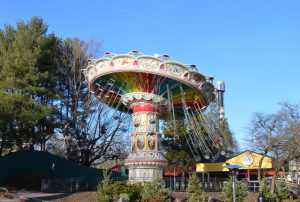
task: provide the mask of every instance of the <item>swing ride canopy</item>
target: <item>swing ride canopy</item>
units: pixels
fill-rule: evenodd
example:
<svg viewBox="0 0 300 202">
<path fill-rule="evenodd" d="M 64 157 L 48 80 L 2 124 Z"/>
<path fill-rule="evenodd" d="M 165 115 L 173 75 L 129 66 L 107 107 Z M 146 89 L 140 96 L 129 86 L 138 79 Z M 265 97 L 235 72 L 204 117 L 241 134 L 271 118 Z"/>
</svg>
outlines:
<svg viewBox="0 0 300 202">
<path fill-rule="evenodd" d="M 157 144 L 154 151 L 152 145 L 144 148 L 144 143 L 151 143 L 151 138 L 155 137 L 157 142 L 161 141 L 158 134 L 158 119 L 167 120 L 173 120 L 173 132 L 176 136 L 176 124 L 175 119 L 183 119 L 188 132 L 186 137 L 186 141 L 193 156 L 196 161 L 205 160 L 216 161 L 220 155 L 225 155 L 229 146 L 227 139 L 223 131 L 220 127 L 218 121 L 204 113 L 204 109 L 209 106 L 212 101 L 215 105 L 215 88 L 212 83 L 213 77 L 206 77 L 197 71 L 195 65 L 186 65 L 173 61 L 166 55 L 145 55 L 137 51 L 133 51 L 127 54 L 120 54 L 118 55 L 107 52 L 102 58 L 95 60 L 90 60 L 88 66 L 84 71 L 89 87 L 90 92 L 94 93 L 99 99 L 99 101 L 119 111 L 133 114 L 134 130 L 131 135 L 133 148 L 127 160 L 138 166 L 140 162 L 153 165 L 153 161 L 159 164 L 167 164 L 161 154 L 161 148 Z M 218 98 L 223 98 L 223 94 L 225 90 L 223 81 L 216 91 Z M 137 167 L 132 167 L 132 173 L 136 172 Z M 137 152 L 135 145 L 141 146 Z M 141 138 L 143 144 L 138 145 Z M 154 152 L 156 156 L 154 160 L 152 160 Z M 135 156 L 139 154 L 142 160 Z M 114 117 L 118 120 L 118 114 Z M 148 156 L 145 163 L 145 155 Z"/>
<path fill-rule="evenodd" d="M 132 100 L 144 100 L 152 102 L 160 107 L 160 112 L 167 112 L 171 105 L 174 113 L 176 117 L 184 116 L 182 99 L 184 91 L 185 107 L 192 109 L 195 105 L 195 101 L 200 109 L 206 108 L 209 104 L 215 100 L 214 87 L 210 80 L 210 77 L 206 77 L 197 71 L 195 65 L 186 65 L 170 60 L 167 55 L 160 56 L 156 54 L 152 56 L 142 54 L 137 51 L 133 51 L 127 54 L 118 54 L 106 53 L 102 58 L 95 60 L 90 60 L 88 66 L 84 71 L 91 92 L 95 94 L 103 102 L 110 102 L 109 105 L 115 109 L 123 111 L 129 108 Z M 160 118 L 164 119 L 165 116 L 161 115 Z"/>
</svg>

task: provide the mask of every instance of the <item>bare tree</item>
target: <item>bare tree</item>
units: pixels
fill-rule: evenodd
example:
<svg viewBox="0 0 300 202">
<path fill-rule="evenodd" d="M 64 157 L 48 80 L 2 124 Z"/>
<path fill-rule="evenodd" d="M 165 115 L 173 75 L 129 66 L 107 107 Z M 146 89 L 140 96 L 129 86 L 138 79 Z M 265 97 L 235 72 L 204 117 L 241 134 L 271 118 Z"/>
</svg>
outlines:
<svg viewBox="0 0 300 202">
<path fill-rule="evenodd" d="M 254 150 L 261 154 L 262 156 L 259 161 L 258 178 L 259 182 L 261 182 L 261 171 L 262 163 L 264 159 L 272 150 L 276 141 L 275 141 L 278 134 L 278 132 L 279 126 L 278 128 L 279 121 L 276 115 L 272 114 L 260 113 L 255 113 L 251 121 L 249 129 L 250 138 L 248 140 L 252 145 Z"/>
<path fill-rule="evenodd" d="M 96 57 L 100 47 L 98 43 L 94 41 L 85 42 L 76 38 L 72 39 L 67 39 L 63 41 L 61 55 L 58 62 L 60 64 L 59 73 L 60 77 L 59 82 L 58 94 L 59 94 L 58 106 L 61 115 L 62 131 L 66 147 L 66 154 L 67 158 L 78 162 L 80 161 L 82 165 L 89 166 L 93 165 L 99 158 L 102 161 L 120 156 L 119 148 L 125 148 L 122 135 L 128 131 L 123 123 L 128 117 L 126 113 L 119 113 L 108 105 L 100 103 L 97 97 L 89 93 L 88 87 L 82 69 L 88 65 L 88 59 Z"/>
<path fill-rule="evenodd" d="M 267 154 L 273 157 L 273 162 L 274 174 L 272 178 L 272 193 L 276 192 L 275 191 L 276 182 L 280 168 L 285 172 L 284 167 L 288 162 L 290 160 L 294 160 L 297 162 L 300 156 L 300 109 L 299 105 L 290 104 L 290 103 L 285 102 L 280 104 L 281 108 L 278 112 L 274 114 L 258 113 L 254 114 L 250 126 L 249 130 L 250 136 L 249 140 L 252 144 L 255 151 L 257 151 L 262 154 L 259 164 L 258 180 L 261 181 L 261 168 L 263 160 Z"/>
<path fill-rule="evenodd" d="M 131 119 L 130 115 L 124 112 L 118 111 L 112 108 L 103 100 L 97 100 L 92 94 L 90 100 L 94 106 L 90 106 L 90 112 L 87 118 L 87 125 L 83 128 L 82 133 L 82 139 L 78 142 L 82 152 L 84 152 L 85 159 L 83 160 L 86 166 L 95 166 L 104 162 L 108 160 L 115 159 L 124 159 L 129 145 L 128 138 L 128 133 Z"/>
<path fill-rule="evenodd" d="M 298 182 L 299 172 L 299 166 L 296 165 L 299 164 L 300 156 L 300 105 L 296 104 L 292 104 L 288 102 L 282 102 L 284 103 L 280 103 L 281 108 L 278 114 L 280 115 L 281 120 L 283 124 L 282 130 L 282 134 L 286 137 L 284 141 L 286 141 L 285 147 L 283 148 L 286 153 L 286 160 L 290 160 L 295 162 L 296 168 L 296 182 Z"/>
</svg>

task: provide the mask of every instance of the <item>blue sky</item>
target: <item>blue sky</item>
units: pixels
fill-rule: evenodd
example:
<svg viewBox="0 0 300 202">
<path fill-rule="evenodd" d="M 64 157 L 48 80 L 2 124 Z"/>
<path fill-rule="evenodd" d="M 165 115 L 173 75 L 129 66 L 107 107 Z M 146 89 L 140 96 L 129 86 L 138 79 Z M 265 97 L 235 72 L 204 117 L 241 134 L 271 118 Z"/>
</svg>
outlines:
<svg viewBox="0 0 300 202">
<path fill-rule="evenodd" d="M 150 1 L 124 0 L 88 0 L 84 1 L 66 0 L 29 0 L 25 1 L 9 0 L 1 2 L 0 13 L 0 29 L 6 24 L 14 24 L 19 19 L 28 20 L 33 16 L 41 16 L 49 26 L 49 31 L 61 37 L 78 37 L 82 39 L 94 38 L 102 42 L 103 50 L 118 53 L 126 53 L 132 50 L 139 50 L 146 54 L 169 54 L 172 59 L 187 64 L 196 64 L 199 71 L 206 75 L 212 75 L 217 80 L 224 80 L 226 84 L 225 105 L 225 112 L 231 127 L 242 149 L 248 148 L 248 143 L 244 140 L 248 135 L 247 127 L 253 114 L 260 111 L 267 112 L 275 112 L 278 108 L 278 103 L 284 101 L 300 103 L 300 94 L 298 89 L 300 85 L 300 29 L 300 1 L 295 0 L 275 1 L 266 1 L 253 0 L 249 1 L 213 0 L 189 0 L 181 1 L 177 0 L 169 1 L 154 0 Z"/>
</svg>

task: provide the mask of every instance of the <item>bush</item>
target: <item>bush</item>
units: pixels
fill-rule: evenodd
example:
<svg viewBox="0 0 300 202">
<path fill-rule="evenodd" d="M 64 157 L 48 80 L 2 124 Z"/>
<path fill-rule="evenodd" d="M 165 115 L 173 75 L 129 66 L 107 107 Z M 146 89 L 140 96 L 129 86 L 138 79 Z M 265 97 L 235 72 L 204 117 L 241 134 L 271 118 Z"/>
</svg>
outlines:
<svg viewBox="0 0 300 202">
<path fill-rule="evenodd" d="M 129 195 L 130 199 L 130 201 L 134 202 L 136 201 L 140 201 L 141 199 L 142 186 L 140 183 L 134 184 L 126 184 L 126 182 L 124 181 L 118 181 L 113 184 L 112 183 L 113 197 L 114 201 L 118 201 L 120 194 L 125 193 Z"/>
<path fill-rule="evenodd" d="M 189 179 L 188 181 L 187 196 L 190 202 L 198 202 L 203 201 L 202 192 L 202 187 L 200 182 L 196 174 L 193 174 Z"/>
<path fill-rule="evenodd" d="M 276 184 L 276 187 L 277 197 L 282 200 L 282 199 L 286 199 L 290 197 L 290 192 L 288 187 L 285 181 L 286 180 L 278 180 Z"/>
<path fill-rule="evenodd" d="M 270 185 L 269 187 L 265 179 L 266 178 L 263 178 L 260 183 L 260 187 L 259 191 L 263 192 L 263 193 L 266 198 L 271 198 L 273 197 L 271 193 L 271 190 Z"/>
<path fill-rule="evenodd" d="M 241 202 L 245 201 L 245 197 L 247 196 L 247 188 L 245 184 L 240 181 L 236 181 L 236 200 L 237 202 Z M 232 196 L 233 198 L 232 191 L 233 193 L 232 183 L 233 181 L 231 176 L 228 181 L 226 183 L 223 188 L 223 193 L 225 197 L 225 201 L 228 202 L 232 202 Z"/>
<path fill-rule="evenodd" d="M 128 188 L 125 182 L 126 181 L 118 181 L 114 183 L 111 186 L 113 194 L 113 199 L 114 201 L 118 201 L 120 194 L 124 193 L 128 193 Z"/>
<path fill-rule="evenodd" d="M 135 184 L 133 184 L 129 185 L 128 190 L 128 192 L 130 196 L 130 201 L 134 202 L 138 202 L 141 201 L 142 196 L 141 195 L 143 188 L 143 186 L 139 183 Z"/>
<path fill-rule="evenodd" d="M 155 181 L 145 183 L 143 186 L 142 195 L 142 201 L 145 202 L 159 202 L 172 201 L 172 194 L 170 189 L 164 187 L 159 180 L 153 180 Z"/>
<path fill-rule="evenodd" d="M 99 202 L 112 202 L 113 200 L 113 191 L 111 183 L 109 177 L 110 179 L 110 173 L 109 175 L 108 171 L 104 171 L 103 174 L 103 178 L 102 182 L 98 184 L 96 195 L 96 201 Z"/>
<path fill-rule="evenodd" d="M 118 181 L 112 184 L 109 179 L 110 175 L 109 175 L 106 170 L 103 174 L 104 177 L 102 181 L 98 186 L 98 189 L 96 193 L 96 202 L 110 202 L 119 200 L 120 194 L 124 193 L 129 195 L 130 201 L 135 202 L 143 201 L 144 202 L 163 202 L 172 200 L 172 195 L 171 191 L 163 186 L 162 185 L 159 180 L 155 180 L 155 181 L 146 183 L 142 186 L 140 183 L 134 184 L 128 184 L 124 181 Z"/>
</svg>

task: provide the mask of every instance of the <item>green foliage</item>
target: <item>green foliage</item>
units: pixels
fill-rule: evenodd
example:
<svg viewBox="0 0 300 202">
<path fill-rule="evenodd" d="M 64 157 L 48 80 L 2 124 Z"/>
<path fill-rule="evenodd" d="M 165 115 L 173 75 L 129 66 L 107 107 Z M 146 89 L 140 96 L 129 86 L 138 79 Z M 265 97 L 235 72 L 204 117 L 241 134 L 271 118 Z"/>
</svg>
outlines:
<svg viewBox="0 0 300 202">
<path fill-rule="evenodd" d="M 189 167 L 193 166 L 195 163 L 194 157 L 188 145 L 188 143 L 186 137 L 188 134 L 186 127 L 182 122 L 176 121 L 176 129 L 174 129 L 174 127 L 173 123 L 168 123 L 163 126 L 163 129 L 164 137 L 162 141 L 162 146 L 165 152 L 165 158 L 174 165 L 182 167 L 185 172 L 187 171 Z"/>
<path fill-rule="evenodd" d="M 137 184 L 130 184 L 128 185 L 128 189 L 127 189 L 130 196 L 130 201 L 135 202 L 141 201 L 141 196 L 142 198 L 141 194 L 143 189 L 143 186 L 139 183 L 135 183 Z"/>
<path fill-rule="evenodd" d="M 123 193 L 128 193 L 128 186 L 127 186 L 125 181 L 118 181 L 114 183 L 111 186 L 111 187 L 113 191 L 113 195 L 114 201 L 117 201 L 119 199 L 119 195 Z"/>
<path fill-rule="evenodd" d="M 155 180 L 151 182 L 146 183 L 143 185 L 139 183 L 135 184 L 128 184 L 124 181 L 118 181 L 112 184 L 109 178 L 110 176 L 106 170 L 103 174 L 104 178 L 100 184 L 98 185 L 98 189 L 96 193 L 96 202 L 110 202 L 119 200 L 120 194 L 124 193 L 129 195 L 130 201 L 135 202 L 143 201 L 144 202 L 159 202 L 172 201 L 172 194 L 170 189 L 164 187 L 159 180 Z"/>
<path fill-rule="evenodd" d="M 104 171 L 103 174 L 103 178 L 102 182 L 98 185 L 96 195 L 96 201 L 99 202 L 112 202 L 113 200 L 113 190 L 112 185 L 110 181 L 110 173 L 109 175 L 108 171 Z"/>
<path fill-rule="evenodd" d="M 270 185 L 269 187 L 265 179 L 266 178 L 263 178 L 260 183 L 260 189 L 258 190 L 262 191 L 265 197 L 268 198 L 272 197 Z"/>
<path fill-rule="evenodd" d="M 232 151 L 230 151 L 229 155 L 232 155 L 232 153 L 230 153 L 235 151 L 235 152 L 239 150 L 237 141 L 236 140 L 230 128 L 227 118 L 225 118 L 224 121 L 221 122 L 219 126 L 221 131 L 223 131 L 223 134 L 232 150 Z M 210 119 L 214 121 L 215 123 L 219 123 L 219 112 L 218 105 L 217 105 L 211 104 L 207 110 L 205 110 L 205 112 L 206 116 Z"/>
<path fill-rule="evenodd" d="M 240 181 L 236 181 L 235 186 L 236 184 L 236 201 L 238 202 L 242 202 L 244 201 L 246 196 L 247 196 L 247 188 L 245 184 Z M 231 176 L 228 181 L 226 183 L 223 188 L 223 193 L 225 197 L 225 201 L 227 202 L 231 202 L 232 200 L 233 194 L 232 196 L 233 190 L 233 186 L 232 188 L 233 180 Z"/>
<path fill-rule="evenodd" d="M 29 143 L 32 150 L 35 143 L 39 143 L 43 146 L 45 146 L 46 137 L 53 135 L 56 124 L 55 118 L 56 110 L 53 104 L 55 97 L 54 91 L 56 83 L 55 70 L 56 65 L 55 58 L 58 51 L 59 41 L 53 34 L 47 34 L 47 27 L 41 18 L 33 17 L 29 22 L 19 21 L 15 27 L 7 25 L 0 32 L 0 95 L 1 99 L 0 106 L 0 138 L 5 142 L 10 142 L 8 136 L 12 137 L 16 142 L 19 149 L 22 149 L 24 143 Z"/>
<path fill-rule="evenodd" d="M 145 183 L 143 186 L 142 197 L 142 201 L 145 202 L 161 202 L 172 201 L 172 194 L 170 189 L 164 187 L 159 180 L 153 180 L 155 181 Z"/>
<path fill-rule="evenodd" d="M 81 161 L 82 165 L 89 166 L 97 160 L 102 158 L 116 139 L 115 135 L 120 133 L 117 127 L 124 127 L 119 123 L 122 119 L 111 121 L 112 116 L 108 116 L 110 109 L 100 104 L 97 98 L 90 94 L 82 69 L 87 67 L 87 58 L 94 58 L 100 46 L 96 41 L 84 41 L 77 38 L 60 39 L 52 33 L 48 34 L 48 27 L 40 17 L 34 17 L 28 21 L 18 21 L 16 25 L 6 25 L 0 29 L 0 150 L 0 156 L 4 152 L 14 149 L 22 150 L 28 148 L 32 150 L 38 145 L 42 151 L 57 151 L 69 159 L 77 162 Z M 106 122 L 111 124 L 107 127 L 112 129 L 104 135 L 99 132 L 98 128 Z M 62 154 L 56 145 L 60 142 L 65 149 Z M 106 158 L 110 158 L 121 155 L 119 151 L 116 151 Z M 88 148 L 90 151 L 80 152 L 82 147 Z M 54 144 L 47 144 L 52 140 Z M 53 138 L 57 134 L 57 138 Z"/>
<path fill-rule="evenodd" d="M 126 184 L 126 182 L 124 181 L 118 181 L 113 184 L 112 183 L 113 195 L 114 201 L 117 201 L 119 198 L 120 194 L 125 193 L 129 195 L 130 199 L 130 201 L 135 202 L 137 202 L 141 200 L 141 195 L 143 188 L 141 184 L 140 183 L 134 184 Z"/>
<path fill-rule="evenodd" d="M 199 202 L 203 201 L 203 192 L 201 184 L 196 174 L 195 173 L 191 176 L 190 177 L 188 182 L 187 195 L 187 196 L 190 202 Z"/>
<path fill-rule="evenodd" d="M 277 197 L 280 199 L 286 199 L 290 197 L 290 192 L 288 187 L 285 181 L 286 180 L 279 179 L 281 180 L 277 180 L 276 187 Z"/>
</svg>

